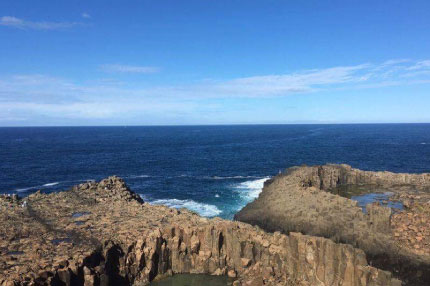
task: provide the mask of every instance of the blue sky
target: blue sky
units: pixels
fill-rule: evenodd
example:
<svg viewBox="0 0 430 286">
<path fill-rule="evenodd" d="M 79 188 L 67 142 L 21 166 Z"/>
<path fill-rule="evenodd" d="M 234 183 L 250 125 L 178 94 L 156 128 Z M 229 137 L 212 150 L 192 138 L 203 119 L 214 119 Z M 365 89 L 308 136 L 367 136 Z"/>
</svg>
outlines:
<svg viewBox="0 0 430 286">
<path fill-rule="evenodd" d="M 59 125 L 108 125 L 294 123 L 430 122 L 430 1 L 298 1 L 236 1 L 232 0 L 158 1 L 36 1 L 2 0 L 0 4 L 0 126 Z"/>
</svg>

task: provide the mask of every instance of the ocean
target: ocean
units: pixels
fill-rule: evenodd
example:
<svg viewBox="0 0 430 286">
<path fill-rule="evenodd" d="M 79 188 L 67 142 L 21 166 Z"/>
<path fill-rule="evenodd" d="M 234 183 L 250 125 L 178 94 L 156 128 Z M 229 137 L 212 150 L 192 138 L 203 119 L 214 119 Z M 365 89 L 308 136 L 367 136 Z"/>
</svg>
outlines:
<svg viewBox="0 0 430 286">
<path fill-rule="evenodd" d="M 382 170 L 413 173 L 430 172 L 430 124 L 347 124 L 343 125 L 241 125 L 219 126 L 69 127 L 34 127 L 0 128 L 0 192 L 25 196 L 40 189 L 44 192 L 60 191 L 88 180 L 99 180 L 111 175 L 121 176 L 132 190 L 140 194 L 144 200 L 153 204 L 163 204 L 174 207 L 186 207 L 204 216 L 218 216 L 229 219 L 246 204 L 258 197 L 265 180 L 291 166 L 307 164 L 345 163 L 364 170 Z"/>
</svg>

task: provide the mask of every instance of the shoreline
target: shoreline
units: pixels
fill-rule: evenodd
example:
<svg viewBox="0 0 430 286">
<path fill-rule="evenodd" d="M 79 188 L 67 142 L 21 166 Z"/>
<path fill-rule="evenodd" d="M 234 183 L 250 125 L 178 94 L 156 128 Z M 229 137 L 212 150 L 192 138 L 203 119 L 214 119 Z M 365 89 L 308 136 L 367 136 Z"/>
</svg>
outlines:
<svg viewBox="0 0 430 286">
<path fill-rule="evenodd" d="M 268 181 L 258 199 L 248 205 L 234 216 L 236 220 L 256 225 L 267 231 L 280 231 L 285 234 L 296 232 L 328 238 L 336 242 L 348 243 L 364 250 L 371 264 L 394 273 L 408 285 L 428 285 L 430 278 L 430 230 L 428 226 L 430 222 L 430 174 L 415 174 L 362 171 L 346 165 L 329 164 L 320 166 L 304 166 L 291 168 Z M 356 200 L 349 199 L 351 192 L 377 193 L 390 192 L 392 195 L 370 203 L 364 207 Z M 399 206 L 401 204 L 401 209 L 394 209 L 389 206 Z"/>
<path fill-rule="evenodd" d="M 363 251 L 349 245 L 335 243 L 328 239 L 294 233 L 284 235 L 278 232 L 269 233 L 245 223 L 225 220 L 218 218 L 206 219 L 184 209 L 178 210 L 146 203 L 128 188 L 124 181 L 115 176 L 98 182 L 81 184 L 63 192 L 47 194 L 36 193 L 29 196 L 25 208 L 20 200 L 13 201 L 1 196 L 1 228 L 0 285 L 51 285 L 57 283 L 68 285 L 146 285 L 155 279 L 176 273 L 197 273 L 229 276 L 236 279 L 235 285 L 301 285 L 323 281 L 327 285 L 343 282 L 359 286 L 375 284 L 398 286 L 400 282 L 389 273 L 368 265 Z M 4 204 L 9 204 L 9 208 L 3 208 Z M 327 274 L 321 276 L 320 270 Z M 326 255 L 320 256 L 322 250 Z"/>
</svg>

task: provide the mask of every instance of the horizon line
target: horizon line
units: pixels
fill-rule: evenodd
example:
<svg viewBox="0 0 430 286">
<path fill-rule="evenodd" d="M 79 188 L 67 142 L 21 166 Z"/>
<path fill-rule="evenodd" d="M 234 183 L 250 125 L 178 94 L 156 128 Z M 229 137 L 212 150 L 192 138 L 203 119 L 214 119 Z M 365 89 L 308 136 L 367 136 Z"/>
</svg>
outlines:
<svg viewBox="0 0 430 286">
<path fill-rule="evenodd" d="M 137 124 L 123 125 L 119 124 L 107 125 L 26 125 L 18 126 L 10 125 L 0 126 L 0 128 L 47 128 L 70 127 L 176 127 L 211 126 L 259 126 L 282 125 L 415 125 L 421 125 L 430 124 L 430 122 L 355 122 L 351 123 L 345 122 L 341 122 L 339 123 L 237 123 L 215 124 Z"/>
</svg>

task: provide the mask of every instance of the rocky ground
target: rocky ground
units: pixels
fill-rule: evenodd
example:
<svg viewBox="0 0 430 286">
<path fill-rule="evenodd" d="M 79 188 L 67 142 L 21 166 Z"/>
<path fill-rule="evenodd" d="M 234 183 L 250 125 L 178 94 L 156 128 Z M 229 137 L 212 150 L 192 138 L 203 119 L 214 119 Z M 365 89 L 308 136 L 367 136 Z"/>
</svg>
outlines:
<svg viewBox="0 0 430 286">
<path fill-rule="evenodd" d="M 407 285 L 430 285 L 430 227 L 429 223 L 430 181 L 430 174 L 396 174 L 388 172 L 371 172 L 354 169 L 346 165 L 308 166 L 291 168 L 267 182 L 262 192 L 257 200 L 249 204 L 236 215 L 234 219 L 257 225 L 268 231 L 296 232 L 329 238 L 334 241 L 348 243 L 364 250 L 371 264 L 391 271 Z M 341 192 L 351 192 L 351 186 L 374 191 L 391 193 L 389 200 L 402 203 L 405 209 L 396 211 L 378 203 L 368 204 L 364 213 L 357 203 Z"/>
<path fill-rule="evenodd" d="M 146 203 L 128 188 L 122 180 L 116 177 L 111 177 L 98 183 L 85 183 L 66 191 L 48 194 L 35 193 L 24 199 L 4 195 L 0 197 L 0 285 L 146 285 L 151 281 L 176 273 L 203 273 L 217 275 L 227 275 L 236 279 L 234 285 L 258 286 L 263 285 L 318 285 L 322 286 L 337 285 L 388 285 L 399 286 L 402 282 L 392 277 L 390 272 L 380 270 L 367 264 L 364 252 L 349 245 L 336 243 L 328 239 L 295 233 L 284 235 L 279 232 L 269 233 L 245 223 L 218 219 L 207 219 L 185 210 L 176 210 L 161 206 L 153 206 Z"/>
<path fill-rule="evenodd" d="M 393 215 L 391 221 L 394 238 L 397 240 L 400 245 L 419 255 L 430 255 L 430 200 L 427 202 L 414 202 L 414 197 L 408 196 L 408 200 L 412 200 L 412 202 L 406 210 Z"/>
</svg>

